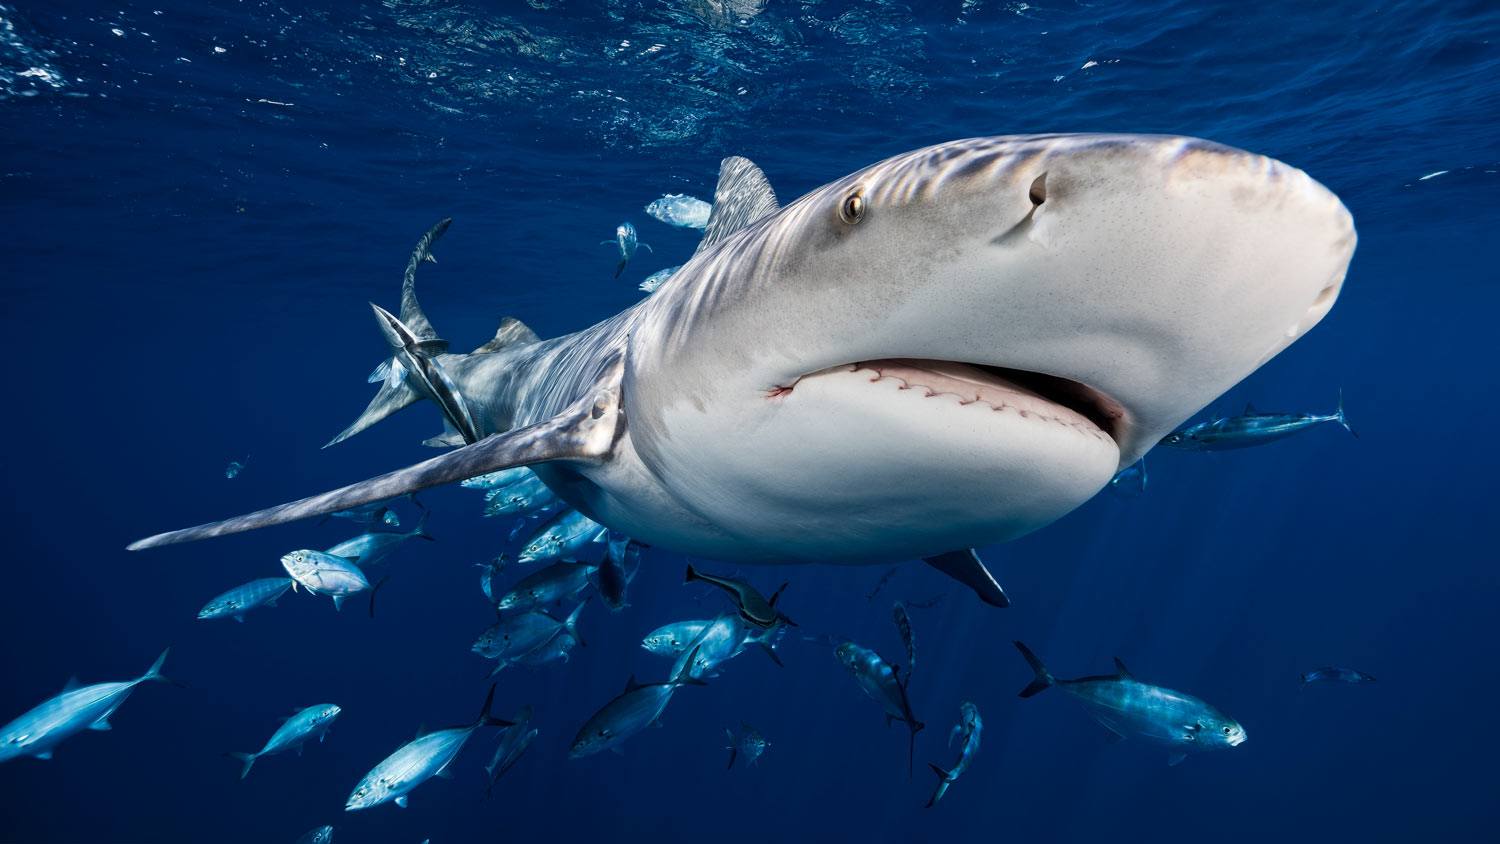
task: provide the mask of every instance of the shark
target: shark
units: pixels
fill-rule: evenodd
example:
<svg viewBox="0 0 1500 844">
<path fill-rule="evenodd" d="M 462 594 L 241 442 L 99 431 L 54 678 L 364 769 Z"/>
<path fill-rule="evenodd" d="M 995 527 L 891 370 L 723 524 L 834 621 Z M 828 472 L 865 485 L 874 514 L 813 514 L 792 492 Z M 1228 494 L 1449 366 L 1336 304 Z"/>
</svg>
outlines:
<svg viewBox="0 0 1500 844">
<path fill-rule="evenodd" d="M 1077 509 L 1174 429 L 1320 323 L 1341 292 L 1357 240 L 1352 216 L 1336 195 L 1301 170 L 1268 157 L 1190 137 L 1113 134 L 985 136 L 930 146 L 874 163 L 782 206 L 761 169 L 740 156 L 723 160 L 708 226 L 694 255 L 649 298 L 576 334 L 545 339 L 508 317 L 492 340 L 464 355 L 443 348 L 416 298 L 412 271 L 404 278 L 401 316 L 385 313 L 383 330 L 444 373 L 445 379 L 390 378 L 342 439 L 442 389 L 457 390 L 466 418 L 447 420 L 448 444 L 474 441 L 425 461 L 332 491 L 238 517 L 152 536 L 128 546 L 141 549 L 273 526 L 517 466 L 529 466 L 564 502 L 613 531 L 684 554 L 738 563 L 884 564 L 921 558 L 999 607 L 1008 599 L 974 549 L 1024 536 Z"/>
</svg>

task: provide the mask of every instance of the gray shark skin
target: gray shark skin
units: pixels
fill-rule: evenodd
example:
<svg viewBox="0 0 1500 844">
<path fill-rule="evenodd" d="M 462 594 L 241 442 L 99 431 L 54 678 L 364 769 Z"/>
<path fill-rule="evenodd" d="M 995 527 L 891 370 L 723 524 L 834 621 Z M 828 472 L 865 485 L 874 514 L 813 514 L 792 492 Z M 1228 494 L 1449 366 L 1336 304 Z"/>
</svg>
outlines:
<svg viewBox="0 0 1500 844">
<path fill-rule="evenodd" d="M 743 159 L 726 159 L 700 250 L 660 290 L 621 313 L 575 334 L 530 343 L 509 336 L 477 353 L 437 355 L 473 415 L 480 442 L 349 487 L 236 518 L 152 537 L 131 545 L 135 550 L 284 523 L 520 465 L 530 465 L 553 491 L 592 520 L 654 547 L 725 562 L 881 564 L 924 558 L 999 606 L 1005 595 L 969 549 L 1022 536 L 1067 515 L 1194 414 L 1315 326 L 1337 299 L 1357 240 L 1351 216 L 1336 196 L 1299 170 L 1266 157 L 1187 137 L 1121 135 L 1038 135 L 977 138 L 917 150 L 865 168 L 780 207 L 757 167 Z M 391 407 L 360 417 L 364 426 L 416 399 Z"/>
</svg>

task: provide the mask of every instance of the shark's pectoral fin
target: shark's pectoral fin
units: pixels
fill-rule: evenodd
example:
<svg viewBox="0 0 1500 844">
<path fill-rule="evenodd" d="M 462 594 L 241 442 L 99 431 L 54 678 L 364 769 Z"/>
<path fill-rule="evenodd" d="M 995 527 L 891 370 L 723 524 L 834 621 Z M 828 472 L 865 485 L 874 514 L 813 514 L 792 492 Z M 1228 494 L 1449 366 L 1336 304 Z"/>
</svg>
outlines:
<svg viewBox="0 0 1500 844">
<path fill-rule="evenodd" d="M 924 558 L 924 562 L 973 590 L 983 602 L 998 607 L 1008 607 L 1010 603 L 1004 591 L 972 549 L 965 549 L 932 557 Z"/>
<path fill-rule="evenodd" d="M 130 551 L 236 533 L 327 514 L 508 468 L 551 461 L 594 463 L 608 460 L 625 429 L 621 391 L 624 363 L 622 354 L 617 356 L 591 391 L 555 417 L 526 427 L 488 437 L 478 442 L 403 469 L 322 494 L 226 520 L 156 535 L 130 544 Z"/>
<path fill-rule="evenodd" d="M 408 382 L 406 377 L 400 378 L 386 378 L 382 386 L 365 410 L 351 425 L 325 445 L 324 448 L 332 446 L 368 428 L 394 413 L 419 401 L 422 397 Z"/>
</svg>

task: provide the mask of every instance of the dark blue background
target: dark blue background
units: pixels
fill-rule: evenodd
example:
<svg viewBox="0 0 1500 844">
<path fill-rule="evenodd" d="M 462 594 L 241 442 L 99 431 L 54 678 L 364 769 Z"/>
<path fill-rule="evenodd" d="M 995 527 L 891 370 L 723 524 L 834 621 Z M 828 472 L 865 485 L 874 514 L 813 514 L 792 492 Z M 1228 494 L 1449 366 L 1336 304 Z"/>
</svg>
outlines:
<svg viewBox="0 0 1500 844">
<path fill-rule="evenodd" d="M 0 3 L 0 324 L 5 342 L 0 721 L 25 711 L 77 673 L 87 682 L 136 676 L 170 643 L 167 672 L 192 688 L 142 687 L 105 732 L 74 738 L 48 763 L 25 758 L 0 766 L 0 841 L 290 841 L 319 823 L 337 824 L 337 841 L 630 840 L 816 841 L 1081 840 L 1482 840 L 1500 819 L 1495 768 L 1495 454 L 1500 22 L 1492 2 L 1184 4 L 782 2 L 742 25 L 691 12 L 692 2 L 363 3 L 312 12 L 273 3 L 4 3 Z M 442 215 L 457 220 L 421 281 L 427 310 L 446 337 L 477 346 L 510 313 L 548 337 L 587 325 L 635 301 L 639 279 L 690 254 L 694 237 L 647 220 L 640 207 L 664 191 L 710 195 L 719 158 L 740 153 L 760 162 L 785 200 L 882 157 L 934 142 L 980 134 L 1098 130 L 1184 133 L 1244 147 L 1302 167 L 1342 196 L 1358 222 L 1361 243 L 1339 304 L 1321 326 L 1215 406 L 1326 411 L 1342 385 L 1359 440 L 1330 426 L 1264 449 L 1221 455 L 1153 454 L 1148 493 L 1132 500 L 1107 494 L 1037 535 L 985 552 L 1017 604 L 995 612 L 919 565 L 904 567 L 873 602 L 865 600 L 884 568 L 749 570 L 764 588 L 790 578 L 784 608 L 811 630 L 843 633 L 896 657 L 890 600 L 946 597 L 914 615 L 920 651 L 912 704 L 923 719 L 916 780 L 907 781 L 904 731 L 890 728 L 821 644 L 788 641 L 784 670 L 749 652 L 707 688 L 682 691 L 664 721 L 617 756 L 566 759 L 573 731 L 633 673 L 656 678 L 668 667 L 637 644 L 658 623 L 717 612 L 718 598 L 681 585 L 682 558 L 652 551 L 624 613 L 584 612 L 585 647 L 569 665 L 501 675 L 498 710 L 534 703 L 542 735 L 489 803 L 481 798 L 491 736 L 476 738 L 449 780 L 422 785 L 408 810 L 341 811 L 354 782 L 418 727 L 470 721 L 484 693 L 486 663 L 466 651 L 490 617 L 471 565 L 497 552 L 510 525 L 478 518 L 478 497 L 453 488 L 428 495 L 437 542 L 403 550 L 377 619 L 298 594 L 240 624 L 194 621 L 199 606 L 226 587 L 279 572 L 279 553 L 342 540 L 343 525 L 298 526 L 136 555 L 122 549 L 131 538 L 300 496 L 430 456 L 416 443 L 438 429 L 431 407 L 408 412 L 328 452 L 318 448 L 362 409 L 382 346 L 364 302 L 396 303 L 401 270 L 415 237 Z M 1016 699 L 1029 676 L 1009 640 L 1023 637 L 1064 677 L 1105 671 L 1116 653 L 1142 678 L 1202 695 L 1247 726 L 1247 744 L 1169 768 L 1160 749 L 1115 744 L 1062 694 Z M 291 708 L 326 700 L 346 709 L 327 744 L 262 761 L 244 784 L 223 751 L 256 749 Z M 978 761 L 934 811 L 924 761 L 952 762 L 942 740 L 964 699 L 977 702 L 988 726 Z M 758 768 L 724 772 L 722 730 L 746 719 L 773 743 Z M 617 282 L 603 238 L 628 217 L 651 245 Z M 1377 674 L 1376 686 L 1297 689 L 1298 672 L 1330 662 Z M 226 482 L 224 464 L 249 451 L 248 471 Z"/>
</svg>

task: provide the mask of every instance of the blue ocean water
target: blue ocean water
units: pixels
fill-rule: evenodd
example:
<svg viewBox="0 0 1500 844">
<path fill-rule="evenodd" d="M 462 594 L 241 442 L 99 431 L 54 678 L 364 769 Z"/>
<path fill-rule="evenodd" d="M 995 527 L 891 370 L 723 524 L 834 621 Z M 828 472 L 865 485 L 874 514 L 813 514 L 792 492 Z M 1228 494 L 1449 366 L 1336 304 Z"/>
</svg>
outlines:
<svg viewBox="0 0 1500 844">
<path fill-rule="evenodd" d="M 1328 3 L 830 2 L 773 0 L 285 3 L 2 3 L 0 10 L 0 213 L 7 354 L 0 722 L 26 711 L 77 673 L 86 683 L 135 677 L 169 644 L 168 674 L 189 687 L 141 687 L 104 732 L 70 739 L 52 760 L 0 764 L 0 841 L 287 841 L 328 822 L 338 842 L 511 840 L 946 841 L 978 836 L 1018 840 L 1489 840 L 1500 817 L 1490 701 L 1500 692 L 1493 617 L 1500 586 L 1493 543 L 1494 314 L 1499 313 L 1500 8 L 1485 2 Z M 436 541 L 402 548 L 376 615 L 296 594 L 240 624 L 194 620 L 206 600 L 239 582 L 280 574 L 279 554 L 346 538 L 345 524 L 304 524 L 146 553 L 126 553 L 128 540 L 317 492 L 425 458 L 438 416 L 426 405 L 321 451 L 369 400 L 364 376 L 385 351 L 364 302 L 392 305 L 414 240 L 441 216 L 456 220 L 420 282 L 429 316 L 459 345 L 482 342 L 507 313 L 554 337 L 637 302 L 639 280 L 692 254 L 696 235 L 648 220 L 640 207 L 666 191 L 710 197 L 721 157 L 755 159 L 785 200 L 896 152 L 964 136 L 1055 131 L 1166 132 L 1211 138 L 1300 166 L 1342 197 L 1361 238 L 1340 302 L 1320 326 L 1212 407 L 1330 410 L 1341 387 L 1358 440 L 1330 425 L 1268 447 L 1219 455 L 1153 452 L 1144 495 L 1103 494 L 1050 528 L 985 553 L 1016 604 L 996 611 L 918 563 L 904 566 L 870 599 L 887 567 L 766 567 L 742 571 L 766 590 L 790 580 L 781 606 L 808 629 L 850 636 L 896 658 L 891 601 L 938 602 L 911 612 L 920 648 L 911 705 L 926 724 L 909 781 L 903 727 L 889 727 L 823 645 L 788 637 L 781 669 L 753 651 L 673 701 L 663 722 L 614 754 L 568 760 L 573 732 L 631 676 L 666 672 L 638 641 L 659 623 L 718 612 L 719 597 L 680 583 L 684 558 L 653 548 L 622 613 L 584 612 L 584 646 L 567 664 L 500 675 L 497 714 L 534 705 L 540 737 L 488 801 L 482 796 L 493 737 L 480 734 L 445 779 L 418 788 L 408 809 L 341 810 L 358 778 L 419 728 L 471 722 L 489 684 L 469 643 L 492 619 L 472 566 L 500 551 L 510 524 L 479 518 L 479 496 L 454 488 L 426 493 Z M 1010 640 L 1025 639 L 1063 677 L 1107 672 L 1117 654 L 1143 679 L 1195 693 L 1236 717 L 1250 733 L 1245 745 L 1168 767 L 1159 748 L 1115 743 L 1060 693 L 1017 699 L 1030 674 Z M 292 709 L 327 700 L 345 709 L 326 744 L 263 760 L 244 783 L 225 752 L 255 750 Z M 987 724 L 980 756 L 934 810 L 924 762 L 952 763 L 944 738 L 965 699 L 977 703 Z M 724 771 L 723 730 L 750 721 L 772 744 L 755 768 Z M 1331 662 L 1376 674 L 1373 686 L 1298 688 L 1298 673 Z M 604 239 L 626 218 L 650 245 L 617 281 Z M 249 453 L 248 469 L 226 481 L 224 465 Z"/>
</svg>

